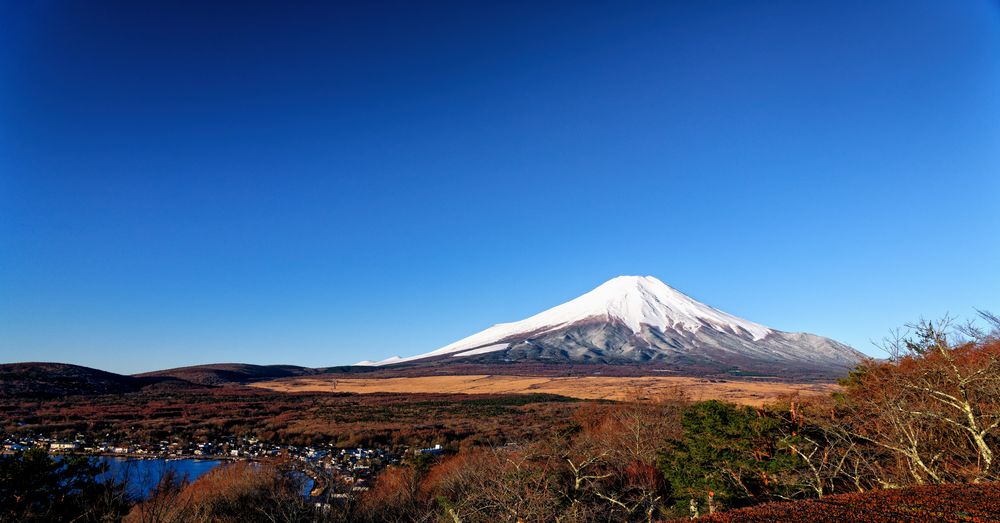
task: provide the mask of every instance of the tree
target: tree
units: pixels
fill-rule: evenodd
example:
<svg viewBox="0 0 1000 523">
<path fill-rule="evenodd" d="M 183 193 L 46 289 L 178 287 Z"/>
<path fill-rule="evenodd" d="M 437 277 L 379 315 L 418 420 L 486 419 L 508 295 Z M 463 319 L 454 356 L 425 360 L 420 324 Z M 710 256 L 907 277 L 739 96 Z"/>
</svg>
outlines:
<svg viewBox="0 0 1000 523">
<path fill-rule="evenodd" d="M 238 462 L 215 468 L 191 484 L 185 485 L 172 482 L 155 492 L 153 497 L 133 507 L 125 521 L 129 522 L 186 523 L 266 522 L 273 523 L 285 523 L 319 521 L 321 514 L 305 500 L 302 494 L 302 484 L 279 464 Z"/>
<path fill-rule="evenodd" d="M 844 383 L 844 426 L 856 440 L 879 447 L 897 458 L 904 475 L 896 478 L 898 484 L 916 483 L 980 482 L 999 478 L 996 461 L 1000 434 L 1000 342 L 996 337 L 1000 324 L 994 323 L 991 332 L 977 331 L 977 339 L 952 341 L 949 319 L 936 322 L 921 322 L 912 326 L 909 335 L 895 335 L 884 344 L 890 356 L 889 361 L 865 361 Z M 994 317 L 983 313 L 987 321 Z"/>
<path fill-rule="evenodd" d="M 733 507 L 783 497 L 786 486 L 781 476 L 796 468 L 799 459 L 792 453 L 779 450 L 781 420 L 763 411 L 712 400 L 694 404 L 685 411 L 682 419 L 683 437 L 660 456 L 659 465 L 671 487 L 679 509 L 687 511 L 689 506 L 703 505 L 712 513 L 720 506 Z"/>
<path fill-rule="evenodd" d="M 526 448 L 501 448 L 473 450 L 445 461 L 433 469 L 423 483 L 422 490 L 428 496 L 434 497 L 445 521 L 484 522 L 554 521 L 560 514 L 560 502 L 554 471 L 555 461 L 551 455 L 538 452 L 538 447 L 530 446 Z"/>
<path fill-rule="evenodd" d="M 67 456 L 57 460 L 48 455 L 44 449 L 36 448 L 17 454 L 0 456 L 0 521 L 103 521 L 119 519 L 128 508 L 130 501 L 123 483 L 110 479 L 101 481 L 97 478 L 107 469 L 94 460 L 85 457 Z"/>
<path fill-rule="evenodd" d="M 884 475 L 879 462 L 884 456 L 881 450 L 857 441 L 843 426 L 839 403 L 828 398 L 805 400 L 796 397 L 785 405 L 773 406 L 771 412 L 782 419 L 779 430 L 783 434 L 778 446 L 797 456 L 800 463 L 797 479 L 792 473 L 785 481 L 791 497 L 815 497 L 820 498 L 838 491 L 855 491 L 863 492 L 873 487 L 884 487 L 889 486 L 883 479 Z M 794 489 L 796 485 L 802 490 L 797 493 Z"/>
<path fill-rule="evenodd" d="M 666 448 L 666 435 L 675 433 L 679 436 L 678 416 L 683 404 L 680 398 L 670 397 L 653 402 L 634 400 L 630 402 L 578 411 L 577 416 L 581 429 L 573 438 L 563 442 L 554 442 L 567 478 L 565 491 L 572 505 L 589 504 L 588 511 L 599 515 L 599 519 L 626 521 L 652 521 L 665 507 L 669 497 L 663 476 L 656 466 L 658 454 Z"/>
</svg>

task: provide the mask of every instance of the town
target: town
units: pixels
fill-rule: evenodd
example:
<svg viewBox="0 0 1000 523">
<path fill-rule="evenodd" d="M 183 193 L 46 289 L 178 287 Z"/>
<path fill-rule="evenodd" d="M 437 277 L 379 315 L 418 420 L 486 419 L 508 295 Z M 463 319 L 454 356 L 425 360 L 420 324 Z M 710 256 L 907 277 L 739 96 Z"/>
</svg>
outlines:
<svg viewBox="0 0 1000 523">
<path fill-rule="evenodd" d="M 248 461 L 281 460 L 309 478 L 308 496 L 315 499 L 333 499 L 345 497 L 348 491 L 357 492 L 367 490 L 377 475 L 387 466 L 400 463 L 408 457 L 440 455 L 444 450 L 440 444 L 429 448 L 386 449 L 382 448 L 337 448 L 332 444 L 305 446 L 288 445 L 265 442 L 254 436 L 222 436 L 213 441 L 185 444 L 163 440 L 153 443 L 124 441 L 110 436 L 96 437 L 79 434 L 72 438 L 55 438 L 39 434 L 2 434 L 2 454 L 12 454 L 35 448 L 42 448 L 54 455 L 82 455 L 128 459 L 161 459 L 166 461 L 187 460 Z"/>
</svg>

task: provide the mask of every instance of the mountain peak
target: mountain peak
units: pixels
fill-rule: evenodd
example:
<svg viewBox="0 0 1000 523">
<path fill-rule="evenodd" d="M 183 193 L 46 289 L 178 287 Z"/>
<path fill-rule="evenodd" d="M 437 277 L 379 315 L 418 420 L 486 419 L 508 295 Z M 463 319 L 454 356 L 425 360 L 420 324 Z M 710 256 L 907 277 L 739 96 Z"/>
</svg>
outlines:
<svg viewBox="0 0 1000 523">
<path fill-rule="evenodd" d="M 695 300 L 652 276 L 618 276 L 567 302 L 520 321 L 498 324 L 432 352 L 406 358 L 393 357 L 377 363 L 363 362 L 368 365 L 387 365 L 423 360 L 420 364 L 441 365 L 456 361 L 486 364 L 524 362 L 545 363 L 647 363 L 695 372 L 745 370 L 758 373 L 792 374 L 810 372 L 826 375 L 839 374 L 857 363 L 863 355 L 844 344 L 812 334 L 782 332 L 732 315 Z"/>
<path fill-rule="evenodd" d="M 671 331 L 694 333 L 705 327 L 753 340 L 761 340 L 775 331 L 765 326 L 736 317 L 702 303 L 669 286 L 654 276 L 637 276 L 623 275 L 611 279 L 579 297 L 520 321 L 497 324 L 483 331 L 426 354 L 405 358 L 396 356 L 376 363 L 365 361 L 358 365 L 386 365 L 451 354 L 476 355 L 507 348 L 504 340 L 529 333 L 536 335 L 554 331 L 577 323 L 594 320 L 624 324 L 634 334 L 642 333 L 644 325 L 662 332 Z"/>
<path fill-rule="evenodd" d="M 739 334 L 744 331 L 756 339 L 762 339 L 773 331 L 762 325 L 739 318 L 699 302 L 652 276 L 619 276 L 608 281 L 582 296 L 526 320 L 536 319 L 541 321 L 565 323 L 575 318 L 581 320 L 589 317 L 605 315 L 610 319 L 622 321 L 634 333 L 640 332 L 643 324 L 663 330 L 667 328 L 682 329 L 695 332 L 706 324 Z"/>
</svg>

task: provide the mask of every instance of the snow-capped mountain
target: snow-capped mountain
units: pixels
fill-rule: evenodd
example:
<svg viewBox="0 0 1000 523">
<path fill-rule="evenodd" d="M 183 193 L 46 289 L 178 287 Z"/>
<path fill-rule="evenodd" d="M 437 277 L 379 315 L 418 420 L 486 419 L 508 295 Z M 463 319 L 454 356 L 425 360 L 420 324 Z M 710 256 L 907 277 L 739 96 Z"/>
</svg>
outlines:
<svg viewBox="0 0 1000 523">
<path fill-rule="evenodd" d="M 658 363 L 670 366 L 693 366 L 703 368 L 762 371 L 795 368 L 811 371 L 835 371 L 849 368 L 864 356 L 842 343 L 810 334 L 782 332 L 726 313 L 697 301 L 651 276 L 622 276 L 610 280 L 584 295 L 521 321 L 499 324 L 434 351 L 406 358 L 396 357 L 377 362 L 362 362 L 358 365 L 386 365 L 420 361 L 494 363 L 526 361 L 596 363 Z"/>
</svg>

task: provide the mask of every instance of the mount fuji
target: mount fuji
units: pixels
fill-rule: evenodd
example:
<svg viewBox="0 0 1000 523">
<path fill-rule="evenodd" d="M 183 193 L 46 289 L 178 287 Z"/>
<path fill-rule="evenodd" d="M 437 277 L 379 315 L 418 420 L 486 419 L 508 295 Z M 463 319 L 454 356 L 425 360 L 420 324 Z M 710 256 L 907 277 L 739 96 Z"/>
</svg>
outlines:
<svg viewBox="0 0 1000 523">
<path fill-rule="evenodd" d="M 394 366 L 398 364 L 434 364 L 467 363 L 492 365 L 518 363 L 641 364 L 666 370 L 691 371 L 701 374 L 720 372 L 775 374 L 843 374 L 865 356 L 843 343 L 811 334 L 784 332 L 728 314 L 691 298 L 651 276 L 620 276 L 610 280 L 584 295 L 520 321 L 499 324 L 431 352 L 404 358 L 398 356 L 376 362 L 364 361 L 357 365 Z"/>
</svg>

